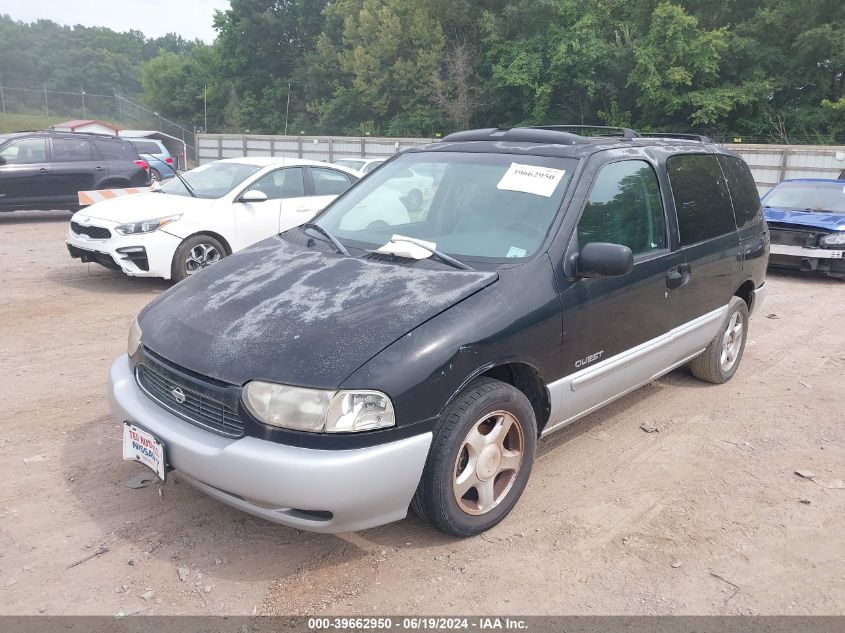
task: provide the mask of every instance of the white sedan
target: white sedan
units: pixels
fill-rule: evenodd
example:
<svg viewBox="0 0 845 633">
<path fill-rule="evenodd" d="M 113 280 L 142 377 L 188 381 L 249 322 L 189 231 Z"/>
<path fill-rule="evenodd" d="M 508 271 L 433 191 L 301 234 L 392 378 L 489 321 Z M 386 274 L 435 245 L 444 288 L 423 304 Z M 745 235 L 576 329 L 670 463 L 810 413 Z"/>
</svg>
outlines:
<svg viewBox="0 0 845 633">
<path fill-rule="evenodd" d="M 337 160 L 332 164 L 353 170 L 361 177 L 362 177 L 379 167 L 387 159 L 381 158 L 376 159 L 354 158 L 342 158 Z"/>
<path fill-rule="evenodd" d="M 95 262 L 136 277 L 159 277 L 178 281 L 230 254 L 266 238 L 309 221 L 321 210 L 359 179 L 353 170 L 309 160 L 247 157 L 221 160 L 201 166 L 184 174 L 184 183 L 174 177 L 156 191 L 120 197 L 99 202 L 74 214 L 66 238 L 70 255 L 85 262 Z"/>
</svg>

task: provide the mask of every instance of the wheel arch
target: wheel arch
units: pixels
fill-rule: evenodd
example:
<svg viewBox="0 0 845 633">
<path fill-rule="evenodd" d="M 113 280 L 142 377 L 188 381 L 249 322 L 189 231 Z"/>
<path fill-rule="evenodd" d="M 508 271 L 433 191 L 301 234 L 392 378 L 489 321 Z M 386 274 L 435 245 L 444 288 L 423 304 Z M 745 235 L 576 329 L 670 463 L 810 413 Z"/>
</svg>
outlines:
<svg viewBox="0 0 845 633">
<path fill-rule="evenodd" d="M 197 236 L 208 236 L 214 238 L 222 244 L 226 252 L 225 256 L 231 255 L 233 251 L 231 246 L 224 236 L 214 231 L 202 229 L 194 232 L 182 238 L 180 244 L 187 240 Z"/>
<path fill-rule="evenodd" d="M 738 297 L 744 300 L 750 314 L 753 310 L 754 306 L 755 292 L 756 287 L 753 280 L 747 279 L 736 289 L 733 295 Z"/>
<path fill-rule="evenodd" d="M 468 376 L 448 399 L 441 412 L 466 388 L 476 379 L 484 377 L 491 378 L 511 385 L 524 394 L 531 404 L 534 411 L 537 425 L 538 434 L 541 434 L 549 419 L 551 411 L 551 397 L 538 369 L 529 363 L 518 361 L 503 361 L 487 364 L 478 368 Z"/>
</svg>

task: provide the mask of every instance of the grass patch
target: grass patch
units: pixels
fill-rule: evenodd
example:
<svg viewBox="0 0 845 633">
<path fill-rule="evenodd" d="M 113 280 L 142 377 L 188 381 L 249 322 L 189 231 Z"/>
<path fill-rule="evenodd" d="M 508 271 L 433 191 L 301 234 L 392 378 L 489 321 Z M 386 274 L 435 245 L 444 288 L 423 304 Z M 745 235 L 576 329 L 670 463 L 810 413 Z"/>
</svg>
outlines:
<svg viewBox="0 0 845 633">
<path fill-rule="evenodd" d="M 33 115 L 9 114 L 4 115 L 0 113 L 0 133 L 27 130 L 36 130 L 45 129 L 53 124 L 65 121 L 67 117 L 49 117 Z"/>
</svg>

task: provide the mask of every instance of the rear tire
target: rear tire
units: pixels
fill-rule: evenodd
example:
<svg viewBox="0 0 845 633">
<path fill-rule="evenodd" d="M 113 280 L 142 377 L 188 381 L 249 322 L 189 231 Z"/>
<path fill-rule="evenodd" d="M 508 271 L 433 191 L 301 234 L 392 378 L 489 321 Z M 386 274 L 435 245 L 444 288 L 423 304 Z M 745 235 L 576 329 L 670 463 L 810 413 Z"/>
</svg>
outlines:
<svg viewBox="0 0 845 633">
<path fill-rule="evenodd" d="M 722 384 L 731 379 L 736 372 L 741 361 L 747 339 L 749 318 L 748 306 L 743 299 L 734 296 L 731 300 L 726 318 L 716 337 L 712 340 L 703 353 L 691 361 L 690 368 L 693 375 L 700 380 L 716 384 Z"/>
<path fill-rule="evenodd" d="M 517 503 L 528 481 L 536 452 L 537 428 L 533 408 L 524 394 L 511 385 L 492 379 L 485 378 L 473 382 L 457 396 L 444 412 L 434 438 L 425 468 L 411 507 L 416 514 L 443 531 L 459 537 L 469 537 L 488 530 L 506 517 Z"/>
<path fill-rule="evenodd" d="M 151 183 L 158 182 L 162 181 L 161 175 L 156 169 L 152 168 L 150 168 L 150 177 Z"/>
<path fill-rule="evenodd" d="M 226 250 L 219 240 L 204 234 L 198 234 L 185 239 L 176 250 L 173 258 L 171 278 L 176 283 L 215 263 L 227 255 Z"/>
</svg>

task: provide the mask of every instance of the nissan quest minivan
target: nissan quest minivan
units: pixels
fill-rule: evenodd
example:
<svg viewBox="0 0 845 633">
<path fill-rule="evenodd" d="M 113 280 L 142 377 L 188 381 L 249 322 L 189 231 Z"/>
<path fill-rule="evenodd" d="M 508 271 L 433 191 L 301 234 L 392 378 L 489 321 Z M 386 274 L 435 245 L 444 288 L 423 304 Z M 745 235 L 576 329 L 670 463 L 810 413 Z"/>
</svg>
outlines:
<svg viewBox="0 0 845 633">
<path fill-rule="evenodd" d="M 226 258 L 166 292 L 145 308 L 129 329 L 128 354 L 117 359 L 109 370 L 112 412 L 124 425 L 123 457 L 151 467 L 161 480 L 174 473 L 214 498 L 270 521 L 322 533 L 360 530 L 404 518 L 409 508 L 437 527 L 456 536 L 473 536 L 497 524 L 513 509 L 529 480 L 538 440 L 673 369 L 687 365 L 695 377 L 715 384 L 727 382 L 740 366 L 752 312 L 763 299 L 769 240 L 757 190 L 745 162 L 701 136 L 640 135 L 627 129 L 583 129 L 571 126 L 464 131 L 396 156 L 337 199 L 315 219 Z M 435 173 L 422 207 L 411 213 L 397 183 L 415 184 L 409 173 Z"/>
</svg>

